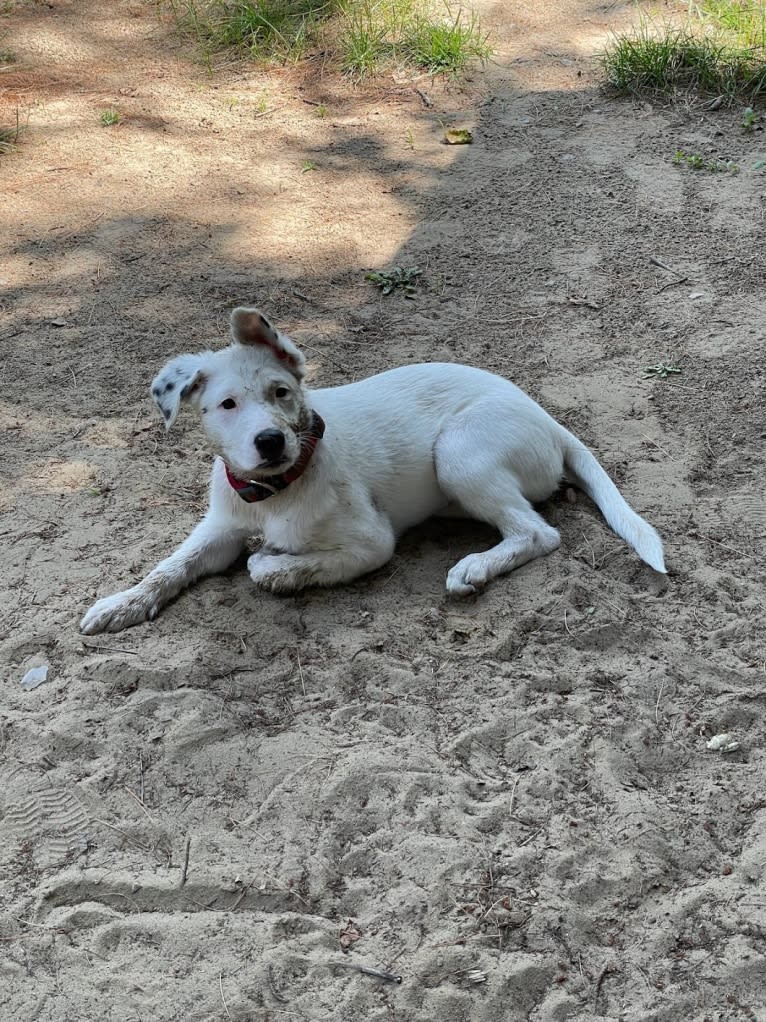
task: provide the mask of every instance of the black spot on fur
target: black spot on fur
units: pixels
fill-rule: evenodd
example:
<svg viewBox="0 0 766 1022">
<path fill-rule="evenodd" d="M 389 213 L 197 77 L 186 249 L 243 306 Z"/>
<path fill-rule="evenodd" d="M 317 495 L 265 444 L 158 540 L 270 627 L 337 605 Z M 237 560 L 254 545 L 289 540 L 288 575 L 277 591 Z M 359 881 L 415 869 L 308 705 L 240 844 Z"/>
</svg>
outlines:
<svg viewBox="0 0 766 1022">
<path fill-rule="evenodd" d="M 175 385 L 175 383 L 174 382 L 170 382 L 166 384 L 165 389 L 166 392 L 170 392 L 174 389 Z"/>
<path fill-rule="evenodd" d="M 152 388 L 152 393 L 155 398 L 159 396 L 161 392 L 160 387 L 156 386 Z"/>
</svg>

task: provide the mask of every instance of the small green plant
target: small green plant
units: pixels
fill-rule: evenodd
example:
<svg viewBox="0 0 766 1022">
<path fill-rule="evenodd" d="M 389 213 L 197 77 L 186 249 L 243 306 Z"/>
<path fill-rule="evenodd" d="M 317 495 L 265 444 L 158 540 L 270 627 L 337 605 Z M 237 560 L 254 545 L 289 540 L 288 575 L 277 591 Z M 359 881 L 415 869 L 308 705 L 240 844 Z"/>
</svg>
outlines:
<svg viewBox="0 0 766 1022">
<path fill-rule="evenodd" d="M 759 120 L 752 107 L 748 106 L 743 112 L 742 117 L 742 128 L 745 133 L 752 133 L 755 129 Z"/>
<path fill-rule="evenodd" d="M 120 116 L 119 111 L 114 108 L 109 108 L 102 111 L 100 115 L 100 122 L 103 126 L 108 127 L 117 125 L 120 121 Z"/>
<path fill-rule="evenodd" d="M 414 298 L 417 285 L 422 274 L 421 270 L 417 268 L 404 268 L 400 266 L 395 266 L 389 271 L 369 271 L 364 278 L 380 288 L 383 295 L 388 295 L 398 289 L 403 290 L 406 298 Z"/>
<path fill-rule="evenodd" d="M 327 116 L 328 110 L 327 105 L 320 103 L 316 107 L 316 114 L 319 119 L 323 119 Z"/>
<path fill-rule="evenodd" d="M 660 362 L 655 365 L 646 367 L 644 369 L 645 378 L 656 377 L 662 379 L 666 379 L 669 375 L 680 374 L 682 370 L 680 368 Z"/>
<path fill-rule="evenodd" d="M 688 154 L 678 149 L 673 156 L 673 163 L 677 165 L 685 165 L 694 170 L 704 170 L 715 173 L 722 173 L 726 172 L 734 174 L 738 173 L 739 169 L 738 165 L 733 161 L 707 159 L 696 153 L 692 154 Z"/>
<path fill-rule="evenodd" d="M 303 162 L 301 170 L 303 174 L 308 172 L 315 171 L 318 169 L 317 164 L 310 160 L 307 160 Z"/>
</svg>

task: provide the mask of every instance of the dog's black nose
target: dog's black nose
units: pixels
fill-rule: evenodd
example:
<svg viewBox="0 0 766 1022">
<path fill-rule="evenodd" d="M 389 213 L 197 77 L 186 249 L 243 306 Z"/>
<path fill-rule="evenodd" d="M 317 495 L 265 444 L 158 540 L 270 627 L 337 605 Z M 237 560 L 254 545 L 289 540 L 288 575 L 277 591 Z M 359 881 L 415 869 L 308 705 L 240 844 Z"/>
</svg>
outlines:
<svg viewBox="0 0 766 1022">
<path fill-rule="evenodd" d="M 268 429 L 261 432 L 255 436 L 254 441 L 256 447 L 261 456 L 268 461 L 274 462 L 282 455 L 285 445 L 285 436 L 279 429 Z"/>
</svg>

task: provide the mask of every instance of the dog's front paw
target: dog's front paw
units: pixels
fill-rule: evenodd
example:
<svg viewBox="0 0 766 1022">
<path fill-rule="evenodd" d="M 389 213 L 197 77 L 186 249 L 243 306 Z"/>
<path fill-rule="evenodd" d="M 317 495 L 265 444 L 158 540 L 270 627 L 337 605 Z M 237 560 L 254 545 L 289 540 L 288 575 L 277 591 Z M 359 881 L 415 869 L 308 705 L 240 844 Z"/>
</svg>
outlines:
<svg viewBox="0 0 766 1022">
<path fill-rule="evenodd" d="M 90 635 L 105 632 L 117 632 L 131 626 L 155 618 L 161 607 L 156 595 L 137 587 L 98 600 L 83 617 L 80 623 L 80 632 Z"/>
<path fill-rule="evenodd" d="M 314 570 L 304 563 L 296 556 L 284 554 L 274 555 L 257 552 L 248 559 L 247 566 L 251 578 L 259 587 L 278 594 L 287 594 L 296 592 L 311 584 L 316 576 Z"/>
<path fill-rule="evenodd" d="M 485 558 L 480 554 L 470 554 L 460 561 L 447 573 L 446 588 L 449 595 L 460 596 L 465 596 L 474 594 L 484 587 L 488 579 Z"/>
</svg>

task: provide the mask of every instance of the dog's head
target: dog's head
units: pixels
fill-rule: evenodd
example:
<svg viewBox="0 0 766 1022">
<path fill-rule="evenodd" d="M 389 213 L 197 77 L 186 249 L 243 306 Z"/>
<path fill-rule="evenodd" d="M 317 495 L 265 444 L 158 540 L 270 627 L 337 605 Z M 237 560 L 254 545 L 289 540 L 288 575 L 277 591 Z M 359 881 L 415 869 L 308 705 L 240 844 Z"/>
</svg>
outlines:
<svg viewBox="0 0 766 1022">
<path fill-rule="evenodd" d="M 312 413 L 306 403 L 302 382 L 305 371 L 305 359 L 293 342 L 274 327 L 256 308 L 236 308 L 231 315 L 232 344 L 223 350 L 181 355 L 167 364 L 153 380 L 151 391 L 168 428 L 173 424 L 183 402 L 189 402 L 199 411 L 204 429 L 215 452 L 221 456 L 235 476 L 247 481 L 287 471 L 299 459 L 302 441 L 312 424 Z"/>
</svg>

